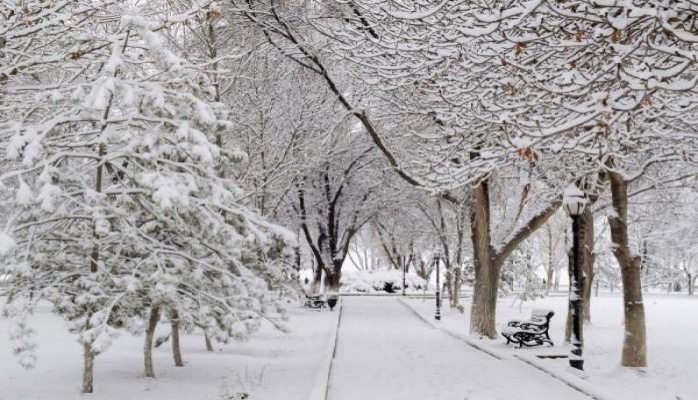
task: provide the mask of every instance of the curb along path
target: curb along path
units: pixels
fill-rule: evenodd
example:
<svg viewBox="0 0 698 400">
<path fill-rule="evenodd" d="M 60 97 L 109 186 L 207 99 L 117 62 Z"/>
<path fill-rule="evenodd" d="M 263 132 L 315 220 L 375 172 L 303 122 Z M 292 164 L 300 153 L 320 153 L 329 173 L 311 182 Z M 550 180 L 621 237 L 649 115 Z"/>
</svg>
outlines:
<svg viewBox="0 0 698 400">
<path fill-rule="evenodd" d="M 502 400 L 506 399 L 529 400 L 589 400 L 589 397 L 539 371 L 514 360 L 499 360 L 470 347 L 428 324 L 423 323 L 414 317 L 411 311 L 394 298 L 343 298 L 343 315 L 330 380 L 327 398 L 331 400 L 360 400 L 364 399 L 387 400 L 399 399 L 468 400 Z"/>
<path fill-rule="evenodd" d="M 344 302 L 341 297 L 336 311 L 337 315 L 336 323 L 330 337 L 326 348 L 322 357 L 322 362 L 316 376 L 315 382 L 308 398 L 308 400 L 327 400 L 330 386 L 330 378 L 332 371 L 333 360 L 335 359 L 338 336 L 338 332 L 341 324 L 343 305 Z"/>
</svg>

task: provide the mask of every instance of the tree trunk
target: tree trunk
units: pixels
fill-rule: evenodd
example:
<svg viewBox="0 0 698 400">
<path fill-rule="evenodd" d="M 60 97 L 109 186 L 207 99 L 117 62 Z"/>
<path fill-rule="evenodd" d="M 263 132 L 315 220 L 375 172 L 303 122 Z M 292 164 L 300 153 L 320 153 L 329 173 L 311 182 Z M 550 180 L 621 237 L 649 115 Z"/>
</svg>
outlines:
<svg viewBox="0 0 698 400">
<path fill-rule="evenodd" d="M 490 261 L 487 268 L 478 275 L 476 268 L 476 277 L 473 294 L 473 302 L 471 312 L 471 334 L 475 334 L 480 336 L 495 339 L 497 334 L 495 324 L 496 310 L 501 266 L 497 266 Z"/>
<path fill-rule="evenodd" d="M 449 301 L 450 308 L 456 307 L 453 303 L 453 295 L 452 291 L 453 287 L 453 275 L 450 270 L 446 270 L 446 273 L 444 274 L 444 278 L 442 290 L 441 289 L 442 298 L 446 296 L 446 293 L 448 293 L 447 297 Z"/>
<path fill-rule="evenodd" d="M 94 363 L 95 355 L 92 349 L 91 344 L 83 343 L 83 372 L 82 389 L 82 393 L 93 393 L 93 377 Z"/>
<path fill-rule="evenodd" d="M 322 280 L 323 271 L 323 267 L 320 265 L 316 265 L 316 266 L 313 272 L 313 278 L 311 288 L 311 293 L 314 294 L 318 294 L 320 291 Z"/>
<path fill-rule="evenodd" d="M 171 329 L 172 349 L 175 367 L 180 367 L 184 366 L 181 352 L 179 332 L 180 332 L 180 322 L 178 312 L 174 309 L 170 314 Z"/>
<path fill-rule="evenodd" d="M 462 273 L 462 268 L 457 266 L 454 270 L 452 286 L 451 293 L 451 308 L 457 308 L 460 304 L 460 298 L 461 288 L 463 280 Z"/>
<path fill-rule="evenodd" d="M 204 331 L 205 343 L 206 350 L 210 352 L 213 352 L 214 350 L 212 343 L 208 334 L 206 331 Z"/>
<path fill-rule="evenodd" d="M 693 296 L 694 292 L 694 283 L 693 279 L 692 274 L 688 273 L 687 275 L 688 279 L 688 294 L 689 296 Z"/>
<path fill-rule="evenodd" d="M 473 290 L 473 299 L 471 307 L 470 333 L 481 337 L 496 338 L 495 318 L 501 265 L 496 265 L 496 261 L 492 257 L 494 252 L 491 247 L 490 224 L 490 207 L 489 190 L 487 181 L 483 181 L 472 189 L 473 201 L 471 208 L 471 235 L 473 247 L 475 278 Z"/>
<path fill-rule="evenodd" d="M 620 265 L 623 288 L 623 294 L 625 325 L 621 365 L 628 367 L 647 367 L 647 352 L 645 318 L 641 280 L 641 257 L 633 254 L 629 246 L 627 210 L 628 202 L 628 183 L 620 173 L 610 171 L 609 176 L 611 184 L 612 202 L 615 211 L 609 218 L 614 255 Z"/>
<path fill-rule="evenodd" d="M 154 305 L 151 310 L 146 331 L 143 350 L 144 352 L 144 377 L 155 378 L 152 354 L 155 329 L 156 329 L 159 318 L 160 310 L 160 306 Z"/>
<path fill-rule="evenodd" d="M 95 354 L 92 348 L 92 343 L 83 343 L 83 372 L 82 393 L 93 393 L 93 374 Z M 90 272 L 94 274 L 98 271 L 98 264 L 100 255 L 99 246 L 95 243 L 92 249 L 90 259 Z M 95 178 L 95 192 L 102 193 L 102 187 L 104 163 L 100 162 L 97 168 Z M 101 161 L 106 154 L 106 144 L 100 143 L 98 149 L 98 155 Z M 108 117 L 113 95 L 109 99 L 109 104 L 104 113 L 104 120 Z M 90 311 L 87 316 L 85 330 L 90 329 L 90 319 L 92 314 Z M 97 236 L 96 229 L 93 223 L 93 237 L 96 242 Z M 101 129 L 104 133 L 107 124 L 103 124 Z"/>
<path fill-rule="evenodd" d="M 598 297 L 599 293 L 600 281 L 599 279 L 596 279 L 595 284 L 595 297 Z"/>
<path fill-rule="evenodd" d="M 551 225 L 547 225 L 548 249 L 548 260 L 547 272 L 546 295 L 548 295 L 553 284 L 553 277 L 555 266 L 555 262 L 554 258 L 555 254 L 555 248 Z"/>
<path fill-rule="evenodd" d="M 461 289 L 464 279 L 463 251 L 466 226 L 467 214 L 465 211 L 465 207 L 462 207 L 457 210 L 457 225 L 457 238 L 455 260 L 455 268 L 454 272 L 452 306 L 458 308 L 462 313 L 464 308 L 460 307 L 460 299 Z"/>
<path fill-rule="evenodd" d="M 325 282 L 325 287 L 327 292 L 338 292 L 341 284 L 341 267 L 335 266 L 332 271 L 328 271 L 326 275 Z"/>
<path fill-rule="evenodd" d="M 294 267 L 296 271 L 300 271 L 302 266 L 302 258 L 300 245 L 299 245 L 295 247 L 294 252 Z M 300 236 L 301 235 L 297 236 L 300 237 Z"/>
<path fill-rule="evenodd" d="M 642 292 L 640 283 L 641 275 L 641 259 L 638 257 L 630 259 L 622 275 L 623 287 L 625 328 L 621 365 L 628 367 L 647 367 L 647 358 L 646 354 L 647 350 L 646 338 L 645 315 Z"/>
</svg>

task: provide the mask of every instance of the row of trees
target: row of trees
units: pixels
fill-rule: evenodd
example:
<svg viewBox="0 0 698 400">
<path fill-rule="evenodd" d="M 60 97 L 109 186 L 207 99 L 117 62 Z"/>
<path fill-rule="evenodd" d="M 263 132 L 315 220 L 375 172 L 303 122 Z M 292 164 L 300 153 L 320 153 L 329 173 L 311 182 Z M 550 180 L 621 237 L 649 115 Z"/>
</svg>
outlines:
<svg viewBox="0 0 698 400">
<path fill-rule="evenodd" d="M 582 261 L 588 284 L 594 277 L 594 213 L 604 209 L 608 222 L 612 253 L 621 270 L 626 327 L 622 360 L 623 366 L 646 366 L 645 328 L 641 286 L 642 257 L 634 250 L 631 199 L 649 191 L 684 185 L 695 176 L 696 146 L 693 130 L 695 118 L 696 64 L 694 22 L 696 5 L 684 0 L 665 6 L 643 1 L 617 3 L 597 2 L 463 2 L 450 1 L 404 2 L 351 0 L 331 3 L 295 2 L 231 2 L 230 12 L 245 18 L 264 35 L 268 44 L 318 78 L 347 114 L 354 118 L 390 167 L 407 184 L 432 193 L 453 205 L 467 206 L 475 272 L 474 296 L 471 314 L 471 333 L 495 338 L 495 307 L 502 267 L 513 251 L 555 215 L 560 205 L 562 188 L 573 182 L 588 194 L 591 205 L 583 217 L 580 232 L 585 249 Z"/>
</svg>

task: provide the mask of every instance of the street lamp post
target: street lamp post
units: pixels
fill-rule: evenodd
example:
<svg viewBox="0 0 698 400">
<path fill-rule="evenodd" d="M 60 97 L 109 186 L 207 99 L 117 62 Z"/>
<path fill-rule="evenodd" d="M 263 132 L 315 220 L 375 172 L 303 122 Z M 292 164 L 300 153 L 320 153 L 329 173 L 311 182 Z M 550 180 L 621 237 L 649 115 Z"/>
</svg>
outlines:
<svg viewBox="0 0 698 400">
<path fill-rule="evenodd" d="M 584 210 L 586 203 L 586 198 L 583 192 L 573 185 L 571 185 L 565 191 L 563 197 L 563 204 L 565 209 L 572 219 L 573 243 L 573 266 L 571 287 L 571 291 L 569 299 L 572 316 L 572 329 L 570 366 L 579 370 L 583 370 L 584 361 L 583 358 L 583 336 L 582 321 L 583 299 L 582 291 L 584 278 L 582 269 L 580 263 L 581 250 L 579 236 L 579 220 Z"/>
<path fill-rule="evenodd" d="M 400 255 L 398 259 L 399 259 L 402 266 L 403 277 L 402 282 L 402 296 L 406 296 L 406 277 L 407 263 L 405 258 L 401 256 Z"/>
<path fill-rule="evenodd" d="M 435 319 L 440 321 L 441 317 L 441 302 L 440 279 L 440 254 L 437 250 L 434 255 L 434 260 L 436 267 L 436 290 L 435 294 L 436 300 L 436 304 Z"/>
</svg>

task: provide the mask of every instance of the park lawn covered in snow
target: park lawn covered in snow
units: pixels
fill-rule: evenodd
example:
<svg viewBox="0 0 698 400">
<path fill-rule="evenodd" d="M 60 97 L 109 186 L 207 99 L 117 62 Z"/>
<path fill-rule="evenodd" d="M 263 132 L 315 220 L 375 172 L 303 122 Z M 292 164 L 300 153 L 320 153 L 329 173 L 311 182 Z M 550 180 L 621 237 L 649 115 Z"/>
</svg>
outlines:
<svg viewBox="0 0 698 400">
<path fill-rule="evenodd" d="M 185 367 L 174 367 L 169 341 L 156 349 L 154 354 L 156 379 L 143 378 L 143 336 L 121 335 L 106 352 L 95 358 L 95 394 L 80 395 L 82 349 L 75 337 L 67 332 L 63 321 L 51 314 L 48 307 L 41 307 L 31 321 L 37 330 L 37 367 L 31 370 L 23 369 L 12 354 L 7 332 L 9 327 L 6 318 L 0 320 L 0 400 L 66 400 L 90 398 L 96 400 L 169 400 L 173 399 L 210 400 L 234 400 L 237 393 L 250 393 L 250 399 L 306 400 L 312 389 L 336 322 L 337 313 L 305 309 L 295 304 L 289 304 L 290 319 L 287 324 L 291 331 L 285 335 L 264 322 L 260 331 L 245 342 L 232 342 L 226 345 L 214 344 L 215 352 L 206 352 L 203 333 L 181 335 L 181 343 Z M 169 332 L 169 324 L 160 324 L 156 336 Z"/>
<path fill-rule="evenodd" d="M 695 339 L 698 332 L 698 298 L 678 295 L 645 294 L 649 367 L 645 370 L 631 370 L 620 367 L 620 361 L 623 332 L 623 312 L 620 294 L 603 294 L 592 298 L 592 325 L 586 325 L 584 331 L 585 345 L 584 350 L 586 383 L 619 400 L 679 400 L 698 399 L 698 343 Z M 522 355 L 527 358 L 536 354 L 569 354 L 569 347 L 563 343 L 567 301 L 567 296 L 559 294 L 553 296 L 526 302 L 521 306 L 511 298 L 501 298 L 498 303 L 497 314 L 497 328 L 499 332 L 509 319 L 527 319 L 534 308 L 552 309 L 556 314 L 551 321 L 550 335 L 555 344 L 554 348 L 544 347 L 517 349 L 507 345 L 502 336 L 492 341 L 479 341 L 497 354 Z M 445 304 L 440 325 L 448 331 L 463 334 L 468 334 L 470 299 L 463 299 L 465 310 L 464 315 Z M 434 300 L 408 299 L 406 303 L 426 319 L 433 320 Z M 549 360 L 537 361 L 563 377 L 572 375 L 567 359 Z"/>
</svg>

